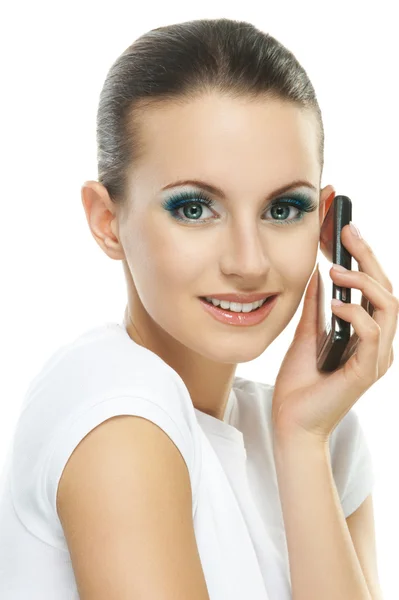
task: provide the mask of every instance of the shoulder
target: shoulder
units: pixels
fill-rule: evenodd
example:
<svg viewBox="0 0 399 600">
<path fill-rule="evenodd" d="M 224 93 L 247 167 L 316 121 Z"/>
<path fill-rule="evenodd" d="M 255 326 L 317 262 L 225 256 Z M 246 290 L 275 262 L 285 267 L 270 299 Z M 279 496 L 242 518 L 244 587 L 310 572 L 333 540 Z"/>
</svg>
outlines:
<svg viewBox="0 0 399 600">
<path fill-rule="evenodd" d="M 83 439 L 100 424 L 119 415 L 139 416 L 153 423 L 163 430 L 179 450 L 187 465 L 195 488 L 199 477 L 201 459 L 198 425 L 188 391 L 177 373 L 153 353 L 132 342 L 126 334 L 112 326 L 93 329 L 56 352 L 35 379 L 28 392 L 24 409 L 18 419 L 14 437 L 11 474 L 13 495 L 16 511 L 28 529 L 43 539 L 48 534 L 48 540 L 56 545 L 63 539 L 56 510 L 56 494 L 61 475 L 71 455 Z M 48 529 L 48 523 L 52 523 L 52 533 Z"/>
</svg>

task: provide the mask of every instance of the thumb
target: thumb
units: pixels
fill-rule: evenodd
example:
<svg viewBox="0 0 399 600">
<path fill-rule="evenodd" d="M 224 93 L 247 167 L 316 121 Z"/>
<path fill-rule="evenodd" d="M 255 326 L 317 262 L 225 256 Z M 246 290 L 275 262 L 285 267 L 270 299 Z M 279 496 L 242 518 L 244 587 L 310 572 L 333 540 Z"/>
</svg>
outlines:
<svg viewBox="0 0 399 600">
<path fill-rule="evenodd" d="M 312 337 L 317 335 L 318 319 L 318 301 L 319 271 L 319 263 L 317 263 L 316 267 L 310 279 L 304 296 L 304 300 L 302 312 L 295 334 L 304 335 Z"/>
</svg>

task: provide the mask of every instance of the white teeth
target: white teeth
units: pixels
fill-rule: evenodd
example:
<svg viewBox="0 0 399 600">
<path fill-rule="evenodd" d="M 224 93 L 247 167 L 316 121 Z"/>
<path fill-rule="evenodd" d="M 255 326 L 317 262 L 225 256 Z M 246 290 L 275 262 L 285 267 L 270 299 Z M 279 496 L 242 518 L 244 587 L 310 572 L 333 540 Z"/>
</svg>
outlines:
<svg viewBox="0 0 399 600">
<path fill-rule="evenodd" d="M 215 306 L 219 306 L 224 309 L 227 309 L 234 312 L 242 312 L 247 313 L 252 311 L 260 307 L 267 300 L 265 299 L 251 303 L 241 303 L 225 301 L 220 301 L 216 299 L 210 297 L 206 297 L 206 300 L 211 303 Z"/>
</svg>

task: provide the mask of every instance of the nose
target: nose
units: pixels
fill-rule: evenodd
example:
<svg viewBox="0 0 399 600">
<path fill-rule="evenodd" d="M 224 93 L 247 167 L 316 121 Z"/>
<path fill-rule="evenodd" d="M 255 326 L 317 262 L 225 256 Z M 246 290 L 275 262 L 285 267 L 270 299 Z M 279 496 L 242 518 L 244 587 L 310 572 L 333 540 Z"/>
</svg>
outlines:
<svg viewBox="0 0 399 600">
<path fill-rule="evenodd" d="M 265 233 L 261 234 L 256 226 L 242 226 L 231 231 L 228 235 L 226 242 L 222 247 L 221 266 L 223 272 L 228 276 L 236 275 L 247 281 L 265 280 L 270 269 L 270 264 L 265 237 Z"/>
</svg>

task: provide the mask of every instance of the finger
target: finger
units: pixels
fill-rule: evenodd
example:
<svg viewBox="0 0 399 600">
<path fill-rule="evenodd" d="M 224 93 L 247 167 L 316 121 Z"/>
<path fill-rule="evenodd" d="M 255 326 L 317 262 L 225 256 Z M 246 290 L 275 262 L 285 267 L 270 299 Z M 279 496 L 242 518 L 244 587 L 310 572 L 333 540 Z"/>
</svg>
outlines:
<svg viewBox="0 0 399 600">
<path fill-rule="evenodd" d="M 352 324 L 353 328 L 359 339 L 356 351 L 344 365 L 343 370 L 351 383 L 358 383 L 362 389 L 366 389 L 379 378 L 379 371 L 378 371 L 381 337 L 381 331 L 380 327 L 376 322 L 360 305 L 348 303 L 344 303 L 338 306 L 332 305 L 332 312 L 338 317 Z"/>
<path fill-rule="evenodd" d="M 389 367 L 390 355 L 392 345 L 398 325 L 399 300 L 394 296 L 384 287 L 364 272 L 352 271 L 349 270 L 343 273 L 339 272 L 332 268 L 330 271 L 331 277 L 336 285 L 353 288 L 361 290 L 363 295 L 373 306 L 372 318 L 379 326 L 381 330 L 379 365 L 379 371 L 381 377 Z M 363 309 L 366 309 L 364 303 L 362 302 Z"/>
<path fill-rule="evenodd" d="M 358 238 L 352 234 L 349 225 L 347 225 L 342 229 L 341 236 L 341 240 L 344 246 L 357 262 L 359 271 L 364 272 L 384 287 L 388 292 L 393 293 L 393 289 L 391 281 L 387 276 L 376 256 L 367 242 L 362 238 Z"/>
<path fill-rule="evenodd" d="M 374 315 L 374 311 L 375 309 L 371 302 L 369 302 L 367 298 L 362 294 L 361 301 L 361 306 L 372 316 Z"/>
</svg>

